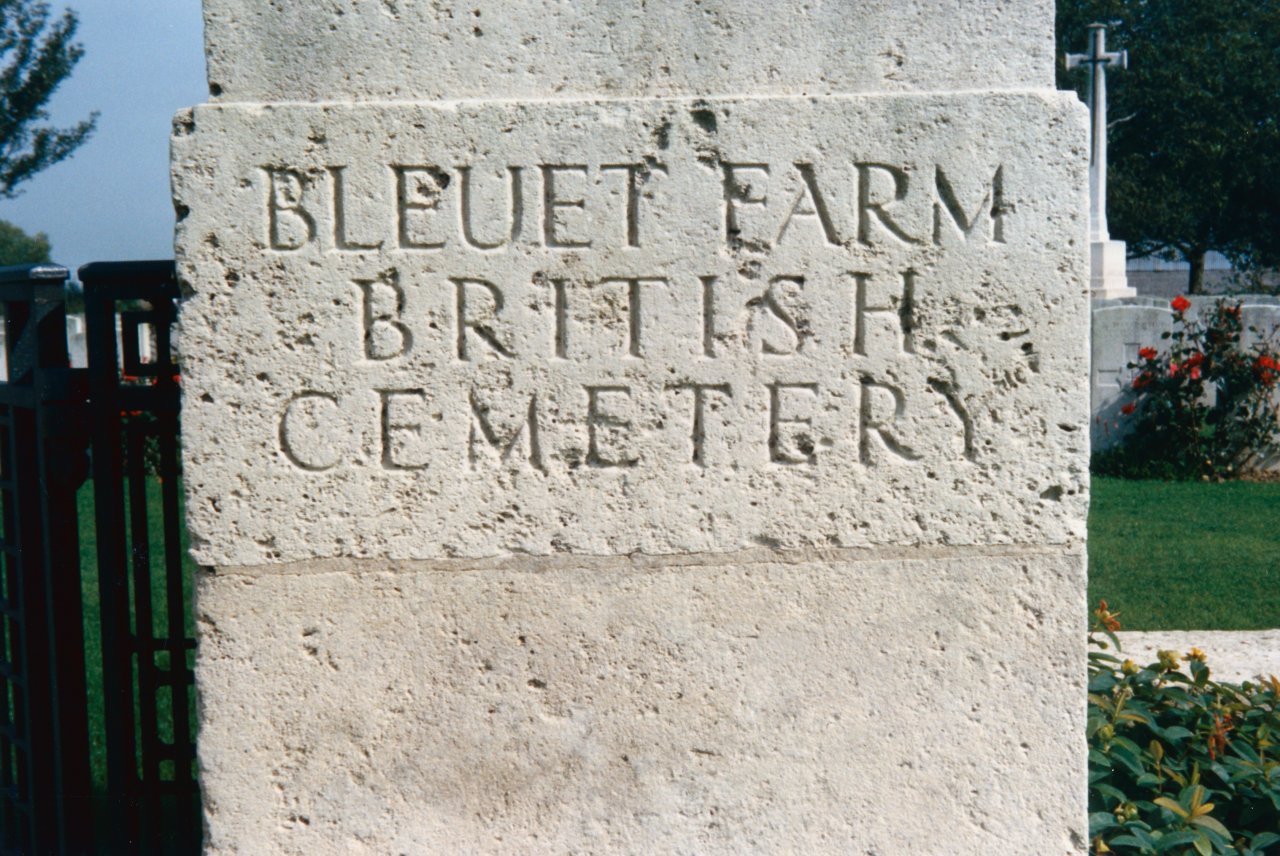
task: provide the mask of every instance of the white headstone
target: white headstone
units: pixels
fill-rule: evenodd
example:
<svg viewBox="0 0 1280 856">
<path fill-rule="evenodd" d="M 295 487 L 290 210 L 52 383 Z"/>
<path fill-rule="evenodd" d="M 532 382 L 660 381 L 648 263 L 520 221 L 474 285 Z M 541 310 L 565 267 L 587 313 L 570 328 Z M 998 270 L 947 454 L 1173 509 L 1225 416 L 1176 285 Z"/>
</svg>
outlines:
<svg viewBox="0 0 1280 856">
<path fill-rule="evenodd" d="M 185 486 L 199 581 L 201 760 L 210 852 L 1065 853 L 1084 849 L 1084 538 L 1088 459 L 1086 117 L 1072 94 L 1052 92 L 1052 3 L 1020 0 L 980 17 L 958 4 L 659 3 L 291 4 L 205 0 L 213 102 L 177 118 L 173 148 L 180 272 L 193 293 L 183 308 Z"/>
</svg>

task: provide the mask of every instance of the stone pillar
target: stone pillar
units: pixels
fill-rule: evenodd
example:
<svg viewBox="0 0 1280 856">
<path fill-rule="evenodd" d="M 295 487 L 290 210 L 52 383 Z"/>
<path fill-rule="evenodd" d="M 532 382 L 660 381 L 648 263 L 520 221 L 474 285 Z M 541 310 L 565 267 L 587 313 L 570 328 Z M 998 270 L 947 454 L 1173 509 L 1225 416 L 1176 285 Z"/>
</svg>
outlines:
<svg viewBox="0 0 1280 856">
<path fill-rule="evenodd" d="M 1079 853 L 1085 847 L 1084 644 L 1088 421 L 1087 115 L 1072 94 L 1052 91 L 1053 3 L 1017 0 L 981 16 L 959 3 L 619 2 L 348 0 L 322 3 L 204 0 L 212 102 L 177 117 L 173 147 L 180 273 L 191 293 L 183 308 L 185 489 L 198 579 L 200 758 L 210 853 Z"/>
</svg>

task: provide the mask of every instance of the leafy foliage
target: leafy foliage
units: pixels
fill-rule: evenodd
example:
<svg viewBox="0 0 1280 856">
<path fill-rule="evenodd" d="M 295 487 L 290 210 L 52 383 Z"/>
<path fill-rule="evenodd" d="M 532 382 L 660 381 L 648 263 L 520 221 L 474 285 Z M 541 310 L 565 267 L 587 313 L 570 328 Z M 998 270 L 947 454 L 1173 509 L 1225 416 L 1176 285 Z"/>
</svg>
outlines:
<svg viewBox="0 0 1280 856">
<path fill-rule="evenodd" d="M 51 258 L 51 247 L 47 237 L 44 233 L 29 235 L 16 226 L 6 221 L 0 220 L 0 266 L 48 262 Z"/>
<path fill-rule="evenodd" d="M 96 113 L 72 127 L 60 129 L 40 124 L 49 118 L 45 108 L 55 90 L 71 72 L 84 53 L 73 40 L 77 24 L 75 13 L 68 10 L 57 20 L 51 21 L 48 3 L 29 0 L 0 0 L 0 198 L 12 198 L 20 184 L 44 169 L 66 158 L 87 139 L 95 126 Z"/>
<path fill-rule="evenodd" d="M 1180 296 L 1171 303 L 1174 313 L 1174 331 L 1161 334 L 1169 343 L 1168 351 L 1146 346 L 1139 351 L 1139 361 L 1128 365 L 1137 372 L 1131 386 L 1134 397 L 1121 411 L 1133 423 L 1115 446 L 1094 456 L 1093 469 L 1100 474 L 1134 478 L 1216 478 L 1235 475 L 1268 451 L 1280 435 L 1280 411 L 1275 390 L 1280 378 L 1280 360 L 1273 345 L 1258 330 L 1251 330 L 1259 340 L 1247 347 L 1242 344 L 1241 304 L 1218 300 L 1201 320 L 1186 317 L 1190 302 Z"/>
<path fill-rule="evenodd" d="M 1109 23 L 1108 48 L 1129 50 L 1130 69 L 1108 76 L 1109 121 L 1109 219 L 1112 232 L 1136 254 L 1187 260 L 1193 266 L 1189 292 L 1200 292 L 1205 252 L 1218 250 L 1243 269 L 1280 267 L 1280 76 L 1280 0 L 1220 0 L 1210 3 L 1175 0 L 1057 0 L 1058 55 L 1085 50 L 1089 22 Z M 1066 70 L 1060 61 L 1058 85 L 1085 94 L 1087 72 Z"/>
<path fill-rule="evenodd" d="M 1113 631 L 1120 625 L 1104 600 L 1095 613 L 1090 643 L 1099 649 L 1090 653 L 1087 725 L 1089 768 L 1089 832 L 1093 853 L 1189 856 L 1220 854 L 1259 856 L 1280 852 L 1280 679 L 1238 685 L 1213 681 L 1204 653 L 1194 649 L 1186 654 L 1186 671 L 1178 652 L 1159 651 L 1157 661 L 1144 666 L 1107 652 L 1121 650 Z"/>
</svg>

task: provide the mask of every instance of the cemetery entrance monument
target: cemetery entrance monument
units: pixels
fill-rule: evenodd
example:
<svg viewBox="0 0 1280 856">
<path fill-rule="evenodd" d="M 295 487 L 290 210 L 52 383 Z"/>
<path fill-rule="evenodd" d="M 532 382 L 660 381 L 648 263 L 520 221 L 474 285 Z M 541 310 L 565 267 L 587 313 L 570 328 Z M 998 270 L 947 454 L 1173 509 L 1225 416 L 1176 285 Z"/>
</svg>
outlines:
<svg viewBox="0 0 1280 856">
<path fill-rule="evenodd" d="M 198 581 L 200 760 L 209 853 L 1071 853 L 1084 851 L 1084 550 L 1088 451 L 1087 114 L 1072 94 L 1053 91 L 1053 4 L 1020 0 L 963 10 L 957 2 L 494 2 L 205 0 L 211 102 L 178 116 L 173 144 L 179 268 L 189 294 L 182 311 L 185 482 Z"/>
</svg>

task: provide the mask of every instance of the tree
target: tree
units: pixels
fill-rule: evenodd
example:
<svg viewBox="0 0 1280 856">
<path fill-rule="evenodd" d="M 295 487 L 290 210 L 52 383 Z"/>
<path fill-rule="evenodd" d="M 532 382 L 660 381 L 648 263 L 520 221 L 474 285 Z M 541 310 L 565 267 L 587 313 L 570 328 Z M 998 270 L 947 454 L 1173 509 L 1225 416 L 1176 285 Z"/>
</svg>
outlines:
<svg viewBox="0 0 1280 856">
<path fill-rule="evenodd" d="M 78 20 L 70 10 L 51 22 L 48 3 L 29 0 L 0 0 L 0 198 L 13 198 L 20 184 L 44 169 L 66 158 L 87 139 L 95 125 L 97 113 L 71 127 L 60 129 L 42 124 L 48 117 L 45 106 L 61 82 L 68 76 L 83 54 L 81 46 L 73 42 Z"/>
<path fill-rule="evenodd" d="M 1113 235 L 1128 242 L 1131 254 L 1189 262 L 1189 293 L 1202 292 L 1206 252 L 1221 251 L 1240 270 L 1256 270 L 1280 266 L 1280 0 L 1057 0 L 1058 85 L 1086 94 L 1087 72 L 1064 70 L 1062 54 L 1087 49 L 1087 24 L 1097 21 L 1109 24 L 1108 48 L 1129 50 L 1130 69 L 1108 75 L 1109 129 L 1108 215 Z"/>
<path fill-rule="evenodd" d="M 0 266 L 41 263 L 51 261 L 51 247 L 47 237 L 44 233 L 29 235 L 16 226 L 6 221 L 0 220 Z"/>
</svg>

